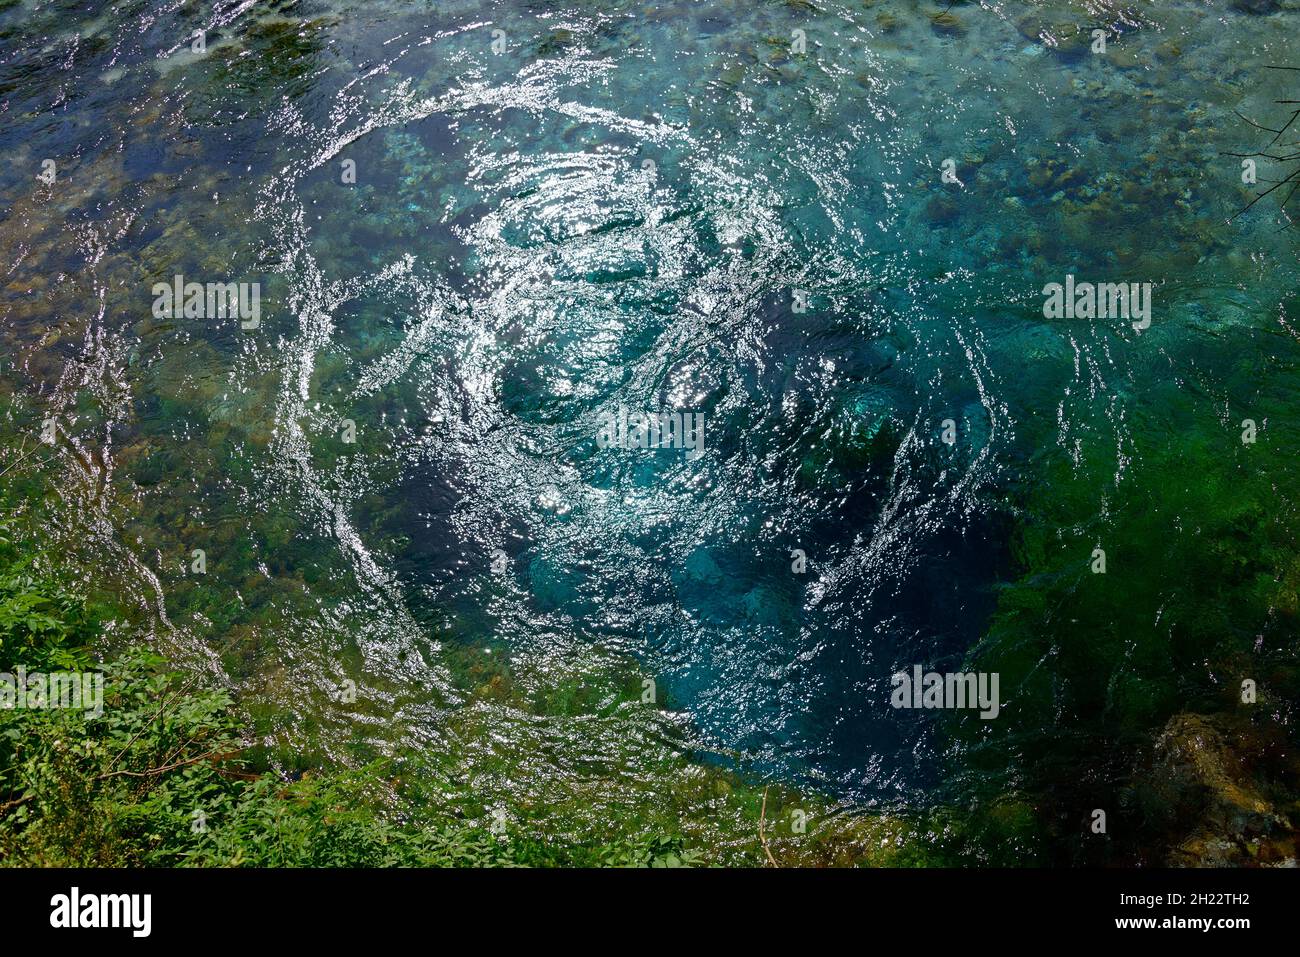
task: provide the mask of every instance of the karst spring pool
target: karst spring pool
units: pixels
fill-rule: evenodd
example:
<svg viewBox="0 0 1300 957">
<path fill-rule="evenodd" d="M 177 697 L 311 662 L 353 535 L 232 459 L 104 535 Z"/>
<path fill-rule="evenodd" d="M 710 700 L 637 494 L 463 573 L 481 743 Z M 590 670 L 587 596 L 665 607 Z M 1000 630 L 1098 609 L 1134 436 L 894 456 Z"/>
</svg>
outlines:
<svg viewBox="0 0 1300 957">
<path fill-rule="evenodd" d="M 1300 493 L 1300 199 L 1288 205 L 1300 127 L 1285 129 L 1300 98 L 1300 2 L 847 2 L 175 2 L 67 3 L 0 3 L 0 332 L 4 340 L 4 468 L 38 446 L 56 485 L 42 532 L 86 587 L 118 604 L 108 644 L 141 637 L 208 683 L 229 688 L 276 774 L 398 755 L 437 811 L 453 792 L 462 818 L 575 837 L 651 825 L 682 832 L 712 860 L 761 863 L 760 812 L 782 861 L 858 862 L 882 845 L 932 847 L 959 830 L 968 862 L 1295 861 Z M 1185 737 L 1215 741 L 1269 811 L 1220 815 L 1226 784 L 1193 769 L 1189 788 L 1167 794 Z M 927 674 L 970 674 L 971 701 L 921 695 Z M 1093 842 L 1093 810 L 1107 809 L 1110 839 Z"/>
</svg>

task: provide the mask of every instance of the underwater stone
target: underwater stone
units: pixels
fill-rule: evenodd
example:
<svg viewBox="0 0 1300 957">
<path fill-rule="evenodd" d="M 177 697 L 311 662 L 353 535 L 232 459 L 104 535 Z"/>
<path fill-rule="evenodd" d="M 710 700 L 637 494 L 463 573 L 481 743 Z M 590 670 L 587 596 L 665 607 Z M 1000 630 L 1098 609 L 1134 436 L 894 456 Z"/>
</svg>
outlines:
<svg viewBox="0 0 1300 957">
<path fill-rule="evenodd" d="M 931 26 L 937 34 L 958 35 L 966 32 L 966 27 L 956 16 L 950 13 L 941 13 L 931 17 Z"/>
<path fill-rule="evenodd" d="M 949 197 L 940 195 L 932 197 L 927 203 L 924 210 L 925 219 L 935 225 L 942 225 L 950 223 L 957 218 L 959 208 L 956 202 Z"/>
<path fill-rule="evenodd" d="M 1294 862 L 1294 844 L 1286 817 L 1265 795 L 1267 790 L 1251 771 L 1260 756 L 1278 747 L 1268 732 L 1228 716 L 1184 713 L 1171 717 L 1156 742 L 1157 762 L 1146 785 L 1172 812 L 1173 827 L 1192 827 L 1174 846 L 1167 863 L 1174 866 L 1241 866 L 1262 855 L 1266 863 Z M 1256 759 L 1243 761 L 1243 754 Z"/>
<path fill-rule="evenodd" d="M 1136 53 L 1128 47 L 1121 47 L 1111 46 L 1106 55 L 1108 60 L 1120 69 L 1132 69 L 1140 66 L 1140 61 Z"/>
<path fill-rule="evenodd" d="M 1057 24 L 1047 29 L 1050 35 L 1056 39 L 1056 44 L 1050 48 L 1059 55 L 1065 57 L 1073 57 L 1081 55 L 1089 49 L 1091 42 L 1091 38 L 1088 32 L 1074 24 Z"/>
</svg>

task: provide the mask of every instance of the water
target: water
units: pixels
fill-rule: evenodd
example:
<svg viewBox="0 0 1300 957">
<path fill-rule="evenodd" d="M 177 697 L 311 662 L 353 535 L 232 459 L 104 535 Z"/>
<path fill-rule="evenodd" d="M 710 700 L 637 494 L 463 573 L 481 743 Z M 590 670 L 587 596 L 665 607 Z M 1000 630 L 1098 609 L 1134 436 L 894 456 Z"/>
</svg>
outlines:
<svg viewBox="0 0 1300 957">
<path fill-rule="evenodd" d="M 1270 138 L 1235 114 L 1272 126 L 1296 87 L 1275 65 L 1295 62 L 1297 4 L 1257 17 L 1223 4 L 956 4 L 949 13 L 927 3 L 610 3 L 243 3 L 11 4 L 0 16 L 3 308 L 7 383 L 62 421 L 68 523 L 55 531 L 91 581 L 120 593 L 157 642 L 238 689 L 264 743 L 280 755 L 464 750 L 463 767 L 484 788 L 531 795 L 616 774 L 625 744 L 815 788 L 847 806 L 917 806 L 954 784 L 953 760 L 973 746 L 928 714 L 887 708 L 891 674 L 912 667 L 1002 670 L 1004 701 L 1029 701 L 1045 671 L 1058 688 L 1025 721 L 1070 722 L 1083 672 L 1189 686 L 1145 715 L 1148 723 L 1212 695 L 1222 654 L 1137 660 L 1203 607 L 1173 595 L 1204 530 L 1247 498 L 1291 529 L 1298 247 L 1274 198 L 1228 222 L 1252 198 L 1233 152 L 1256 151 Z M 1066 638 L 1077 609 L 1020 623 L 1051 646 L 1028 663 L 1025 641 L 1000 638 L 1023 591 L 1083 601 L 1045 554 L 1083 575 L 1093 547 L 1108 546 L 1108 601 L 1135 619 Z M 151 285 L 180 273 L 188 280 L 261 282 L 261 324 L 153 317 Z M 1152 322 L 1043 319 L 1042 287 L 1066 278 L 1154 284 Z M 703 412 L 705 452 L 597 449 L 599 415 L 619 409 Z M 1287 564 L 1249 529 L 1241 550 L 1265 577 Z M 1105 55 L 1073 37 L 1080 25 L 1110 29 Z M 637 710 L 648 678 L 661 710 L 650 722 Z M 1237 422 L 1257 420 L 1264 440 L 1243 447 Z M 1028 774 L 1035 754 L 1012 745 L 1010 765 Z M 343 681 L 360 686 L 355 709 L 336 704 Z M 34 179 L 46 157 L 58 164 L 53 185 Z M 940 181 L 945 158 L 961 182 Z"/>
</svg>

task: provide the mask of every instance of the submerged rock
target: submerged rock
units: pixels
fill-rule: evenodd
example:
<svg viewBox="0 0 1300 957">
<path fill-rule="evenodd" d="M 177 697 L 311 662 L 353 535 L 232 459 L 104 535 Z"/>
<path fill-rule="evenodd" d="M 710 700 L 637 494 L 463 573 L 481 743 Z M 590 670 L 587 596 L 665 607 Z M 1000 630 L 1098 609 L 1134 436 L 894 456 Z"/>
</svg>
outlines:
<svg viewBox="0 0 1300 957">
<path fill-rule="evenodd" d="M 902 25 L 902 21 L 896 16 L 888 12 L 882 12 L 876 16 L 876 22 L 882 31 L 887 33 L 896 32 Z"/>
<path fill-rule="evenodd" d="M 960 211 L 959 207 L 955 200 L 945 195 L 937 195 L 930 198 L 924 207 L 923 214 L 925 219 L 934 226 L 946 225 L 956 220 Z"/>
<path fill-rule="evenodd" d="M 1015 22 L 1016 30 L 1024 37 L 1042 45 L 1061 56 L 1070 57 L 1081 55 L 1089 49 L 1092 42 L 1091 31 L 1077 23 L 1061 21 L 1053 22 L 1043 19 L 1040 15 L 1032 12 L 1019 17 Z"/>
<path fill-rule="evenodd" d="M 958 35 L 966 33 L 966 26 L 954 15 L 946 12 L 934 15 L 930 18 L 932 27 L 936 33 L 951 35 Z"/>
<path fill-rule="evenodd" d="M 1173 866 L 1208 867 L 1252 865 L 1295 866 L 1299 832 L 1277 803 L 1280 799 L 1269 790 L 1275 775 L 1263 773 L 1263 765 L 1274 759 L 1275 749 L 1266 732 L 1232 716 L 1183 713 L 1170 718 L 1156 743 L 1156 758 L 1149 787 L 1173 815 L 1174 827 L 1192 828 L 1173 838 L 1166 862 Z"/>
</svg>

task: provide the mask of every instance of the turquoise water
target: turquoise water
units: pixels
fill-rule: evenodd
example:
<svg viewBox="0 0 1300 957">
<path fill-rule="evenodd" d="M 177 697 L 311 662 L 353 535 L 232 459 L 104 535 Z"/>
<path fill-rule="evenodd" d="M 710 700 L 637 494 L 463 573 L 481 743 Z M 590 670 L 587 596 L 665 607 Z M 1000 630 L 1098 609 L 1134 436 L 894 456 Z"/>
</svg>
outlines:
<svg viewBox="0 0 1300 957">
<path fill-rule="evenodd" d="M 1236 462 L 1240 419 L 1260 423 L 1253 475 L 1285 489 L 1295 422 L 1297 243 L 1277 195 L 1229 221 L 1254 195 L 1234 154 L 1261 149 L 1290 109 L 1297 52 L 1300 5 L 1288 1 L 1257 16 L 1226 3 L 955 4 L 911 3 L 127 3 L 90 12 L 75 4 L 13 3 L 0 14 L 0 116 L 5 383 L 61 422 L 69 522 L 56 530 L 88 579 L 119 592 L 158 641 L 247 696 L 266 743 L 338 752 L 447 747 L 452 714 L 493 707 L 501 740 L 542 741 L 532 775 L 567 775 L 588 741 L 575 729 L 551 752 L 535 719 L 478 694 L 448 660 L 456 649 L 496 656 L 525 693 L 632 658 L 670 719 L 650 734 L 722 764 L 816 786 L 851 803 L 919 802 L 948 782 L 953 743 L 929 713 L 889 709 L 890 675 L 918 664 L 943 672 L 973 660 L 1008 585 L 1036 572 L 1017 549 L 1024 528 L 1052 527 L 1086 572 L 1093 547 L 1127 539 L 1125 502 L 1200 482 L 1199 461 Z M 193 281 L 261 282 L 260 324 L 153 316 L 151 286 L 178 273 Z M 1042 287 L 1069 275 L 1091 282 L 1152 283 L 1151 322 L 1044 319 Z M 619 409 L 701 411 L 707 424 L 704 452 L 598 448 L 599 417 Z M 1107 582 L 1122 580 L 1128 608 L 1163 607 L 1185 566 L 1135 567 L 1112 547 Z M 1205 519 L 1175 495 L 1158 538 L 1191 549 Z M 1187 664 L 1185 702 L 1214 696 L 1216 664 Z M 345 680 L 361 687 L 356 711 L 332 704 Z M 1228 508 L 1234 487 L 1217 481 L 1204 509 Z M 1055 491 L 1071 500 L 1068 523 L 1043 503 Z M 1286 174 L 1286 165 L 1261 158 L 1260 181 Z M 1089 50 L 1091 29 L 1106 29 L 1107 52 Z M 58 166 L 53 184 L 35 179 L 47 157 Z M 1023 691 L 1006 673 L 1004 704 Z"/>
</svg>

